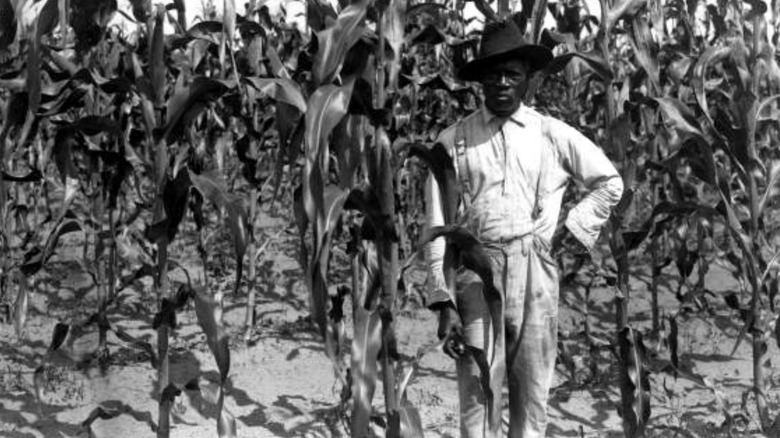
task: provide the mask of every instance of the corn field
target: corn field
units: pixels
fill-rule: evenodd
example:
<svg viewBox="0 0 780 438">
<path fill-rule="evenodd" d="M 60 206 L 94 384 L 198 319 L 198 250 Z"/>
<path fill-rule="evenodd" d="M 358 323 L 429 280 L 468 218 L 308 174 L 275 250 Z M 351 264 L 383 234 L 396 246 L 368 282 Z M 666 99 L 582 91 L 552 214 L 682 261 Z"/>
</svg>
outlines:
<svg viewBox="0 0 780 438">
<path fill-rule="evenodd" d="M 599 0 L 599 4 L 570 0 L 306 1 L 303 13 L 293 15 L 290 3 L 173 0 L 169 3 L 131 0 L 127 10 L 115 0 L 0 0 L 0 437 L 235 436 L 458 436 L 454 364 L 440 351 L 434 314 L 425 308 L 427 270 L 421 249 L 433 236 L 424 229 L 424 178 L 432 172 L 447 198 L 457 192 L 451 160 L 435 142 L 440 131 L 481 106 L 480 86 L 455 79 L 455 71 L 476 55 L 482 22 L 514 19 L 529 41 L 552 48 L 555 59 L 532 78 L 525 103 L 571 124 L 602 147 L 621 173 L 626 190 L 591 255 L 560 255 L 562 305 L 555 387 L 551 395 L 549 436 L 780 437 L 780 345 L 778 260 L 780 256 L 780 71 L 777 48 L 780 35 L 780 2 L 725 0 Z M 450 245 L 479 266 L 482 245 L 461 228 L 438 230 Z M 583 187 L 569 186 L 564 205 L 575 204 Z"/>
</svg>

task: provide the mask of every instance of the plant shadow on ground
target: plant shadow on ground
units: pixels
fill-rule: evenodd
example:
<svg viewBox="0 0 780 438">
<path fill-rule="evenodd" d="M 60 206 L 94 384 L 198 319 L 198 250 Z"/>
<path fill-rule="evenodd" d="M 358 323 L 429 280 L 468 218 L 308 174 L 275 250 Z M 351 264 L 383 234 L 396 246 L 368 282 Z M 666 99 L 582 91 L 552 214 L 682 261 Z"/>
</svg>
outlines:
<svg viewBox="0 0 780 438">
<path fill-rule="evenodd" d="M 37 430 L 47 428 L 60 431 L 69 436 L 78 436 L 86 430 L 80 425 L 57 421 L 57 417 L 59 413 L 69 410 L 70 406 L 51 406 L 38 403 L 33 394 L 27 393 L 16 395 L 5 392 L 0 403 L 0 417 L 1 425 L 5 427 L 10 424 L 18 430 L 0 430 L 3 437 L 27 437 L 36 435 L 24 433 L 23 429 L 30 428 Z"/>
<path fill-rule="evenodd" d="M 85 410 L 84 417 L 73 423 L 59 420 L 60 415 L 72 411 L 74 407 L 78 409 L 88 407 L 92 409 L 99 406 L 106 410 L 129 416 L 137 421 L 148 425 L 151 431 L 157 430 L 151 412 L 140 412 L 122 400 L 107 399 L 88 404 L 83 401 L 83 392 L 68 395 L 68 390 L 75 386 L 76 382 L 59 380 L 45 383 L 41 391 L 42 400 L 39 402 L 33 388 L 27 387 L 25 391 L 20 391 L 13 393 L 2 388 L 3 398 L 0 402 L 0 420 L 3 426 L 13 425 L 16 429 L 22 429 L 31 428 L 36 431 L 43 430 L 56 431 L 64 436 L 92 436 L 89 431 L 90 425 L 85 426 L 81 421 L 86 420 L 88 415 Z M 64 398 L 56 402 L 48 403 L 49 395 L 46 386 L 52 386 L 52 390 L 56 392 L 55 396 L 65 394 Z M 14 437 L 19 436 L 35 436 L 18 431 L 0 430 L 2 436 Z M 83 367 L 75 371 L 76 374 L 85 377 L 92 369 Z"/>
</svg>

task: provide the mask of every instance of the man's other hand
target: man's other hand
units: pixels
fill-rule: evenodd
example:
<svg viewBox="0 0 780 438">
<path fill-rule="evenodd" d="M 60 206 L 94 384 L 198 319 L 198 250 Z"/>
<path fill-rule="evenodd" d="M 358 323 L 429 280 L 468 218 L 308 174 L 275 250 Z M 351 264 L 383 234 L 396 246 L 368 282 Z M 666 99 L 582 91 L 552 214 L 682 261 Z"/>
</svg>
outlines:
<svg viewBox="0 0 780 438">
<path fill-rule="evenodd" d="M 465 352 L 465 345 L 463 337 L 463 328 L 461 320 L 454 306 L 450 304 L 442 307 L 439 311 L 439 325 L 437 335 L 440 340 L 444 340 L 443 349 L 446 354 L 455 359 L 460 358 Z"/>
</svg>

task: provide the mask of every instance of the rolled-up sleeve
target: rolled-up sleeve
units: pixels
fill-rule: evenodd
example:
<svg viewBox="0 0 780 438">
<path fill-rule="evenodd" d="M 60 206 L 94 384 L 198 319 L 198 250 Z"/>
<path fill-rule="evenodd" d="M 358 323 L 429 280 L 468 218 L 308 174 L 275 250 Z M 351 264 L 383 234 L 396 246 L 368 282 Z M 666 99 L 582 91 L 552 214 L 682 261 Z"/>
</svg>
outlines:
<svg viewBox="0 0 780 438">
<path fill-rule="evenodd" d="M 593 249 L 602 227 L 609 217 L 611 210 L 620 200 L 624 189 L 623 182 L 615 167 L 598 146 L 574 128 L 562 122 L 553 119 L 551 128 L 548 132 L 562 159 L 564 166 L 574 179 L 583 183 L 588 191 L 585 197 L 574 207 L 569 212 L 564 225 L 589 251 Z"/>
</svg>

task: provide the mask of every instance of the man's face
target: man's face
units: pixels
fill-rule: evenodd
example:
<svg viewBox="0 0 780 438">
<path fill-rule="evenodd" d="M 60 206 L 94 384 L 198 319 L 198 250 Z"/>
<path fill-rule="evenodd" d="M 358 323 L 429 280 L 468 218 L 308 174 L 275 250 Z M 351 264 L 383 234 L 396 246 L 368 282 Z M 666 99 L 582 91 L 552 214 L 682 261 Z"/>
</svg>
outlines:
<svg viewBox="0 0 780 438">
<path fill-rule="evenodd" d="M 501 117 L 508 117 L 518 109 L 527 90 L 527 81 L 529 68 L 525 61 L 515 59 L 502 61 L 498 63 L 485 73 L 480 81 L 483 86 L 486 108 L 495 115 Z"/>
</svg>

